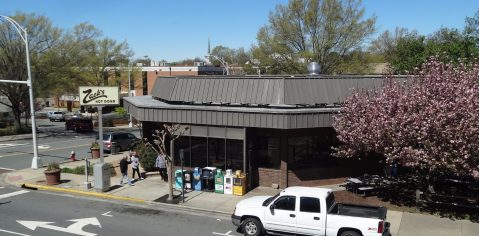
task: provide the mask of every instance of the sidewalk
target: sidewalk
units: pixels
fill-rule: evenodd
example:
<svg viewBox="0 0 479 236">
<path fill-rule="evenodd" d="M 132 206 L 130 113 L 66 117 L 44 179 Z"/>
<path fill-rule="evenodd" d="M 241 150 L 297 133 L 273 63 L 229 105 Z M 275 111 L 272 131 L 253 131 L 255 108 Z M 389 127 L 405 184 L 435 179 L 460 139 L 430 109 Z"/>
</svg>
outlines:
<svg viewBox="0 0 479 236">
<path fill-rule="evenodd" d="M 55 186 L 46 186 L 43 171 L 45 169 L 25 169 L 7 173 L 3 175 L 3 181 L 11 185 L 20 186 L 24 185 L 42 190 L 63 192 L 82 195 L 148 204 L 156 204 L 160 206 L 165 206 L 172 207 L 173 204 L 163 203 L 168 194 L 168 185 L 156 173 L 146 173 L 146 178 L 135 182 L 134 186 L 124 185 L 119 185 L 120 180 L 118 167 L 115 168 L 118 175 L 111 177 L 111 190 L 103 193 L 97 191 L 92 188 L 87 190 L 84 186 L 86 179 L 84 175 L 78 175 L 63 173 L 61 174 L 62 184 Z M 437 236 L 446 235 L 470 236 L 475 235 L 479 232 L 479 224 L 464 220 L 453 220 L 441 218 L 437 216 L 410 213 L 394 211 L 388 211 L 387 218 L 391 225 L 391 231 L 392 235 L 413 235 L 420 236 L 433 235 Z M 259 187 L 250 191 L 244 196 L 227 195 L 200 191 L 185 191 L 183 203 L 180 191 L 174 191 L 175 198 L 178 202 L 177 207 L 219 213 L 226 215 L 232 214 L 237 203 L 241 200 L 252 196 L 265 195 L 273 195 L 279 192 L 280 190 L 264 187 Z M 120 160 L 127 153 L 122 153 L 115 155 L 105 155 L 104 161 L 110 163 L 117 167 Z M 84 161 L 62 163 L 60 167 L 74 167 L 84 165 Z M 92 159 L 92 164 L 99 162 L 99 159 Z M 90 175 L 89 180 L 92 184 L 93 179 Z M 336 186 L 321 186 L 331 188 Z M 129 169 L 129 176 L 131 176 L 131 169 Z M 337 188 L 333 190 L 341 190 Z"/>
</svg>

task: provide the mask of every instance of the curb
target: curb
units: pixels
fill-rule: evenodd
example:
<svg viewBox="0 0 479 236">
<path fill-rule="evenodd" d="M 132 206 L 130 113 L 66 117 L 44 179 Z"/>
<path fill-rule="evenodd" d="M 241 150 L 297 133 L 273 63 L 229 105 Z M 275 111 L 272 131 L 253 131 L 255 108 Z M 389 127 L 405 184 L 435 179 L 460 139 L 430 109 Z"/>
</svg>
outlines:
<svg viewBox="0 0 479 236">
<path fill-rule="evenodd" d="M 142 203 L 148 203 L 147 201 L 140 199 L 125 197 L 117 196 L 106 194 L 94 192 L 81 191 L 81 190 L 68 189 L 57 187 L 48 186 L 23 183 L 24 184 L 19 184 L 22 188 L 26 188 L 31 189 L 49 191 L 62 192 L 76 194 L 88 196 L 104 198 L 109 199 L 120 200 L 133 202 Z"/>
</svg>

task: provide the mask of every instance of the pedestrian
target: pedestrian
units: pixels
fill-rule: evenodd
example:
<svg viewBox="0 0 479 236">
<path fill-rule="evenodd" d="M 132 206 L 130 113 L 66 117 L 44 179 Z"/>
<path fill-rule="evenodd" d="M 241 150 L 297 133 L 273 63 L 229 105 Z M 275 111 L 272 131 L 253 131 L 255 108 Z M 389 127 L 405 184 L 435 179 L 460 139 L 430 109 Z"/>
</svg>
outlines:
<svg viewBox="0 0 479 236">
<path fill-rule="evenodd" d="M 128 177 L 127 172 L 128 168 L 128 164 L 130 164 L 132 163 L 130 159 L 128 158 L 127 160 L 127 156 L 125 156 L 121 159 L 120 164 L 120 169 L 122 176 L 120 180 L 120 185 L 124 184 L 123 183 L 123 180 L 126 178 L 129 185 L 132 186 L 134 186 L 133 185 L 130 178 Z"/>
<path fill-rule="evenodd" d="M 155 166 L 158 170 L 161 177 L 164 181 L 167 181 L 166 164 L 165 159 L 165 155 L 161 154 L 159 154 L 156 159 Z"/>
<path fill-rule="evenodd" d="M 391 167 L 391 177 L 395 179 L 398 177 L 398 173 L 399 169 L 398 162 L 395 160 L 394 160 Z"/>
<path fill-rule="evenodd" d="M 135 173 L 137 173 L 139 179 L 142 180 L 145 178 L 141 177 L 139 169 L 139 157 L 137 153 L 138 152 L 134 152 L 130 155 L 132 155 L 131 159 L 132 171 L 132 179 L 135 179 Z"/>
</svg>

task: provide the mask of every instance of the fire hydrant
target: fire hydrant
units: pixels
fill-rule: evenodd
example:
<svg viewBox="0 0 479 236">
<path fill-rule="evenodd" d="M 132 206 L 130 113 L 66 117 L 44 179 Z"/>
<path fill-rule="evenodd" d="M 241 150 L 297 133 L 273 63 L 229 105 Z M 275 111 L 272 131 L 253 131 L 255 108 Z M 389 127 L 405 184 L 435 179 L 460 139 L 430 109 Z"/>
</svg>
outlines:
<svg viewBox="0 0 479 236">
<path fill-rule="evenodd" d="M 74 151 L 71 151 L 71 153 L 70 157 L 71 161 L 76 161 L 76 156 Z"/>
</svg>

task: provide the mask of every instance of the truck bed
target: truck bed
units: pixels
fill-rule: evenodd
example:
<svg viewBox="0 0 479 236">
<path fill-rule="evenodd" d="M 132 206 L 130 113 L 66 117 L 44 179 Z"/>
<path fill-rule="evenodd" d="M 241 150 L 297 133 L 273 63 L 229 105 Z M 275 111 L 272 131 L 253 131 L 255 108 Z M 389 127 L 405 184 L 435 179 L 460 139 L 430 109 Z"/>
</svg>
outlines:
<svg viewBox="0 0 479 236">
<path fill-rule="evenodd" d="M 380 219 L 382 220 L 386 218 L 387 209 L 383 207 L 370 206 L 366 205 L 361 205 L 342 203 L 336 203 L 331 209 L 328 214 L 334 214 L 347 216 L 360 217 Z"/>
</svg>

